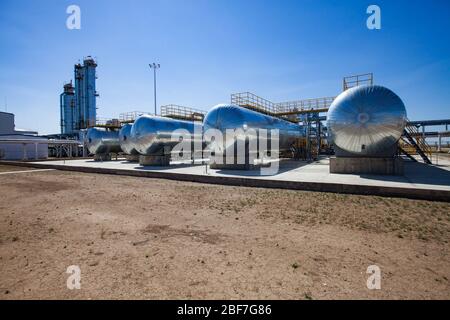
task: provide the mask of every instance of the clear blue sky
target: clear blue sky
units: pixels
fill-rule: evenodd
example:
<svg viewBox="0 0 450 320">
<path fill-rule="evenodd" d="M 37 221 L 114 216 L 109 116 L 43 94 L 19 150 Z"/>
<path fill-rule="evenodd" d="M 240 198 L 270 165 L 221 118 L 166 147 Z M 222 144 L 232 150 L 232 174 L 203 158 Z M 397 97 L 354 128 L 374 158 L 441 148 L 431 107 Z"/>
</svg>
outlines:
<svg viewBox="0 0 450 320">
<path fill-rule="evenodd" d="M 113 117 L 122 112 L 136 110 L 153 111 L 153 79 L 147 63 L 155 61 L 161 64 L 158 80 L 159 105 L 173 103 L 207 110 L 215 104 L 229 101 L 232 92 L 250 91 L 274 101 L 280 101 L 336 95 L 340 92 L 342 76 L 359 73 L 374 72 L 376 83 L 387 86 L 396 92 L 405 102 L 410 120 L 450 118 L 450 2 L 445 0 L 424 1 L 306 0 L 289 1 L 235 0 L 154 0 L 140 1 L 28 0 L 0 0 L 0 110 L 4 110 L 4 97 L 7 97 L 8 112 L 16 113 L 16 127 L 38 130 L 42 133 L 59 133 L 59 97 L 63 83 L 73 78 L 73 64 L 85 56 L 92 55 L 98 59 L 98 116 Z M 371 3 L 381 6 L 382 29 L 378 31 L 366 29 L 366 9 Z M 66 7 L 75 3 L 81 7 L 81 30 L 67 30 L 66 25 Z"/>
</svg>

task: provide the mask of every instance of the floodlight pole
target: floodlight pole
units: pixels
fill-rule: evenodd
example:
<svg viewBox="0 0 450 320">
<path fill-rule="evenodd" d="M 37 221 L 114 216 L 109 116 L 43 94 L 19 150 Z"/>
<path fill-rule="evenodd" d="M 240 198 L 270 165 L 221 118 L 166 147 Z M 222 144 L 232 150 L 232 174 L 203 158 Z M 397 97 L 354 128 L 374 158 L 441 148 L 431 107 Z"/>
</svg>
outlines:
<svg viewBox="0 0 450 320">
<path fill-rule="evenodd" d="M 158 69 L 160 68 L 160 64 L 152 63 L 153 64 L 149 64 L 149 66 L 154 72 L 154 111 L 155 109 L 154 114 L 157 115 L 157 105 L 156 88 L 156 69 Z"/>
</svg>

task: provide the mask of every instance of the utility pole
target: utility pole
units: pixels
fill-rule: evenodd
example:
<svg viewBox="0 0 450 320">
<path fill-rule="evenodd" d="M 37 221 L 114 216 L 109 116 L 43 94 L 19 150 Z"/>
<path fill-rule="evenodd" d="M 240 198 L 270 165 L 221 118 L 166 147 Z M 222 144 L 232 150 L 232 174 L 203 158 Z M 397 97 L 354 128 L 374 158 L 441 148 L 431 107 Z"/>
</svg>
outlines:
<svg viewBox="0 0 450 320">
<path fill-rule="evenodd" d="M 157 106 L 156 89 L 156 69 L 158 69 L 160 68 L 160 64 L 153 63 L 148 65 L 151 67 L 149 68 L 153 69 L 154 73 L 154 110 L 155 108 L 154 114 L 157 115 Z"/>
</svg>

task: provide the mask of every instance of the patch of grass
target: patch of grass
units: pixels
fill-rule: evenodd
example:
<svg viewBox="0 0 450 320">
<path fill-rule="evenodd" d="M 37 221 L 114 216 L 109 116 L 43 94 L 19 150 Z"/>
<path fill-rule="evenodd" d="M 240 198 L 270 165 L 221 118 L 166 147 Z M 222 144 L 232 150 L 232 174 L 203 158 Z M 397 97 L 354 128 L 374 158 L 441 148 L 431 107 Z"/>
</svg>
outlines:
<svg viewBox="0 0 450 320">
<path fill-rule="evenodd" d="M 312 296 L 308 293 L 304 293 L 304 298 L 307 300 L 313 300 Z"/>
</svg>

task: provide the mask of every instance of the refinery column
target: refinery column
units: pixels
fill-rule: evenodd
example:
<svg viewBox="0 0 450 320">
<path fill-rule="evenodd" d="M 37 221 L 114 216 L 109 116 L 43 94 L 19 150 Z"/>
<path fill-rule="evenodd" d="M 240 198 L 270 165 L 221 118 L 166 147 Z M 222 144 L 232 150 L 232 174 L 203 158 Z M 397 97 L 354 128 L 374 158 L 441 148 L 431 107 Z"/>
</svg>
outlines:
<svg viewBox="0 0 450 320">
<path fill-rule="evenodd" d="M 71 80 L 70 83 L 65 84 L 63 93 L 60 96 L 61 120 L 61 134 L 70 134 L 74 133 L 75 129 L 75 103 L 74 88 Z"/>
<path fill-rule="evenodd" d="M 96 98 L 98 95 L 96 91 L 96 70 L 97 64 L 92 57 L 89 56 L 84 59 L 83 64 L 76 64 L 74 72 L 75 74 L 75 95 L 77 118 L 77 129 L 85 129 L 89 127 L 95 126 L 96 120 Z"/>
</svg>

